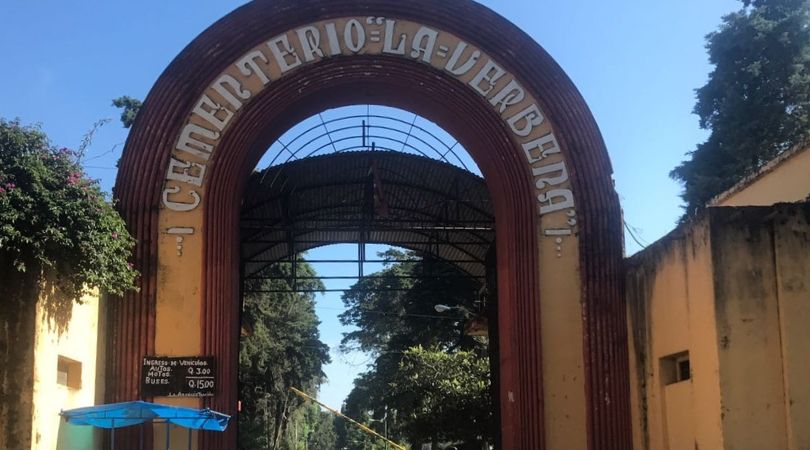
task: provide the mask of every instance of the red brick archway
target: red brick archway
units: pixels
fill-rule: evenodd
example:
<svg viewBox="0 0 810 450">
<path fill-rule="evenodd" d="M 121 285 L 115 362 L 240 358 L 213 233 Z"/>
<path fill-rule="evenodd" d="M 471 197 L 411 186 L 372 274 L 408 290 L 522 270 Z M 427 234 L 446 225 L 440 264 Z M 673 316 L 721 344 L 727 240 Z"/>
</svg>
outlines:
<svg viewBox="0 0 810 450">
<path fill-rule="evenodd" d="M 139 242 L 136 262 L 143 275 L 138 293 L 110 307 L 109 328 L 107 401 L 139 399 L 140 358 L 155 354 L 156 306 L 163 264 L 158 255 L 163 193 L 168 164 L 190 112 L 211 83 L 245 52 L 285 32 L 317 21 L 358 16 L 384 16 L 415 22 L 448 32 L 479 48 L 521 81 L 550 121 L 565 159 L 577 207 L 578 271 L 581 304 L 583 380 L 577 381 L 583 391 L 588 449 L 631 448 L 626 332 L 621 286 L 622 242 L 620 212 L 611 177 L 611 167 L 599 132 L 580 94 L 554 61 L 527 35 L 486 8 L 466 0 L 421 1 L 413 0 L 277 0 L 249 3 L 223 18 L 194 40 L 170 65 L 152 89 L 130 135 L 121 162 L 116 188 L 119 206 Z M 206 175 L 203 193 L 200 329 L 201 353 L 217 356 L 220 391 L 208 404 L 215 409 L 234 414 L 236 405 L 236 353 L 238 349 L 238 210 L 247 176 L 269 144 L 298 121 L 327 108 L 356 103 L 377 103 L 406 109 L 433 120 L 460 140 L 480 166 L 492 196 L 496 218 L 498 258 L 501 406 L 503 449 L 542 450 L 553 425 L 546 417 L 543 387 L 543 354 L 540 322 L 541 298 L 538 273 L 556 268 L 540 266 L 537 204 L 532 173 L 522 149 L 516 147 L 509 128 L 490 102 L 449 74 L 421 62 L 385 55 L 359 55 L 327 57 L 313 65 L 305 65 L 270 83 L 239 110 L 221 136 Z M 202 441 L 202 448 L 233 448 L 234 432 Z"/>
</svg>

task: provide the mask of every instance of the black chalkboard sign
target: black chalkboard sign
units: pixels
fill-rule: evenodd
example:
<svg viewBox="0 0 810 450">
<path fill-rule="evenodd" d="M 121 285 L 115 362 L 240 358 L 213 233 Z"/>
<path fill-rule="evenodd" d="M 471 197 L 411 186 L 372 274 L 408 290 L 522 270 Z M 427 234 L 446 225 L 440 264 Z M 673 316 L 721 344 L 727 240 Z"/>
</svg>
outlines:
<svg viewBox="0 0 810 450">
<path fill-rule="evenodd" d="M 143 397 L 150 397 L 161 396 L 172 397 L 176 396 L 197 397 L 213 396 L 216 388 L 215 361 L 213 356 L 167 357 L 148 356 L 143 358 L 141 384 Z"/>
</svg>

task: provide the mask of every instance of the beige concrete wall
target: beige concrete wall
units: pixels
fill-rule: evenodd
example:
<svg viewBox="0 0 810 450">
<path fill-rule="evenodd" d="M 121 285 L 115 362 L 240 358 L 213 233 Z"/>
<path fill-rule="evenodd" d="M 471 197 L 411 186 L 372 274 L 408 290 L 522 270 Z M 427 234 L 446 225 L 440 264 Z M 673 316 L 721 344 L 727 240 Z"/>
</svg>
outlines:
<svg viewBox="0 0 810 450">
<path fill-rule="evenodd" d="M 810 449 L 810 376 L 810 203 L 769 207 L 713 208 L 697 223 L 683 226 L 628 261 L 627 284 L 630 341 L 635 449 Z M 692 379 L 669 384 L 662 358 L 688 350 Z"/>
<path fill-rule="evenodd" d="M 695 448 L 706 449 L 723 449 L 725 445 L 721 427 L 722 413 L 722 403 L 719 379 L 720 367 L 716 320 L 714 282 L 712 272 L 714 263 L 710 249 L 713 237 L 710 233 L 708 222 L 704 221 L 693 227 L 688 242 L 684 247 L 687 270 L 686 288 L 688 293 L 688 305 L 690 321 L 690 355 L 692 370 L 692 375 L 694 418 Z M 658 301 L 678 301 L 671 298 Z"/>
<path fill-rule="evenodd" d="M 738 448 L 806 449 L 810 447 L 810 392 L 806 381 L 810 378 L 810 229 L 810 202 L 798 205 L 781 205 L 771 208 L 718 208 L 713 213 L 713 235 L 718 236 L 715 257 L 719 271 L 715 274 L 718 296 L 718 325 L 725 348 L 722 352 L 721 377 L 723 389 L 724 418 L 723 427 L 728 440 Z"/>
<path fill-rule="evenodd" d="M 665 421 L 667 433 L 665 447 L 674 450 L 691 450 L 696 447 L 695 432 L 695 418 L 693 414 L 694 408 L 692 383 L 686 381 L 663 386 L 664 394 L 662 398 L 665 412 Z"/>
<path fill-rule="evenodd" d="M 711 212 L 711 226 L 715 284 L 715 297 L 720 354 L 720 378 L 723 409 L 723 433 L 727 448 L 751 448 L 786 449 L 786 425 L 778 303 L 776 296 L 776 273 L 774 265 L 772 225 L 759 211 L 733 208 L 718 208 Z"/>
<path fill-rule="evenodd" d="M 787 428 L 788 446 L 791 450 L 810 449 L 810 366 L 810 230 L 808 212 L 806 207 L 803 212 L 798 211 L 794 214 L 783 214 L 775 219 L 777 225 L 774 235 L 774 261 L 777 268 L 776 281 L 783 361 L 783 369 L 787 415 Z"/>
<path fill-rule="evenodd" d="M 785 158 L 773 162 L 770 166 L 766 166 L 760 175 L 743 182 L 741 187 L 735 187 L 726 195 L 722 195 L 712 206 L 767 206 L 784 202 L 798 202 L 806 200 L 810 194 L 810 146 L 791 153 Z"/>
<path fill-rule="evenodd" d="M 81 304 L 69 304 L 58 298 L 43 298 L 37 308 L 36 325 L 33 398 L 34 402 L 31 436 L 31 448 L 39 450 L 68 449 L 98 449 L 100 434 L 91 427 L 82 427 L 66 424 L 59 415 L 60 410 L 94 405 L 96 397 L 97 332 L 99 303 L 98 294 L 84 296 Z M 57 367 L 59 356 L 81 363 L 81 387 L 68 387 L 57 382 Z"/>
<path fill-rule="evenodd" d="M 720 391 L 717 376 L 718 360 L 714 326 L 714 305 L 713 288 L 710 275 L 712 270 L 708 231 L 704 222 L 680 228 L 628 261 L 627 282 L 631 360 L 634 443 L 636 449 L 692 450 L 696 448 L 722 448 L 723 443 L 720 431 Z M 691 379 L 674 383 L 664 365 L 668 357 L 688 351 L 691 367 Z"/>
</svg>

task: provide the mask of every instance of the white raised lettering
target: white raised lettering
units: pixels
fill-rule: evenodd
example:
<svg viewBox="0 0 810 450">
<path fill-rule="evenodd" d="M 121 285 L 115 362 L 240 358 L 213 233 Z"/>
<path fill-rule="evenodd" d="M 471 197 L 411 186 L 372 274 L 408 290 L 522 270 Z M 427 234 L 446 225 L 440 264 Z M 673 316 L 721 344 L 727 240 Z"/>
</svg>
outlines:
<svg viewBox="0 0 810 450">
<path fill-rule="evenodd" d="M 289 41 L 287 34 L 283 34 L 274 38 L 267 42 L 267 45 L 270 49 L 282 73 L 282 74 L 292 69 L 301 65 L 302 63 Z M 287 57 L 292 57 L 292 61 L 288 62 Z"/>
<path fill-rule="evenodd" d="M 207 95 L 203 95 L 195 107 L 192 112 L 211 124 L 220 131 L 222 131 L 232 117 L 233 113 L 219 104 L 215 102 Z M 216 115 L 219 113 L 224 113 L 224 117 L 221 118 Z"/>
<path fill-rule="evenodd" d="M 509 106 L 520 103 L 526 96 L 524 90 L 517 81 L 513 79 L 513 80 L 496 94 L 490 101 L 491 104 L 497 108 L 500 104 L 499 111 L 502 115 Z"/>
<path fill-rule="evenodd" d="M 383 49 L 383 53 L 386 53 L 398 55 L 405 55 L 405 41 L 408 36 L 404 33 L 400 34 L 396 47 L 393 46 L 393 39 L 396 32 L 395 28 L 396 22 L 395 20 L 387 19 L 385 23 L 385 35 Z"/>
<path fill-rule="evenodd" d="M 553 133 L 549 133 L 533 141 L 523 144 L 523 149 L 530 164 L 540 160 L 550 155 L 559 153 L 560 151 L 557 141 Z M 538 156 L 535 157 L 532 153 L 532 151 L 538 151 Z"/>
<path fill-rule="evenodd" d="M 252 94 L 248 89 L 243 89 L 240 82 L 232 76 L 228 74 L 224 74 L 213 84 L 213 89 L 229 103 L 235 110 L 239 110 L 242 105 L 240 99 L 245 100 L 249 98 Z M 226 88 L 230 86 L 230 90 Z"/>
<path fill-rule="evenodd" d="M 458 62 L 468 45 L 466 42 L 460 42 L 456 47 L 448 62 L 445 67 L 445 70 L 456 76 L 462 76 L 471 70 L 480 58 L 481 52 L 477 50 L 473 51 L 472 53 L 465 63 L 457 67 Z"/>
<path fill-rule="evenodd" d="M 506 72 L 491 60 L 489 60 L 469 83 L 475 90 L 485 97 L 492 91 L 497 82 Z M 487 86 L 483 89 L 480 84 L 485 81 L 487 82 Z"/>
<path fill-rule="evenodd" d="M 525 137 L 531 134 L 533 128 L 543 123 L 544 118 L 536 104 L 532 104 L 532 105 L 508 119 L 507 121 L 513 132 L 520 137 Z M 517 126 L 522 121 L 526 122 L 522 128 Z"/>
<path fill-rule="evenodd" d="M 268 60 L 264 54 L 260 51 L 256 50 L 251 52 L 246 55 L 235 64 L 243 75 L 248 76 L 256 74 L 264 85 L 268 84 L 270 80 L 268 76 L 255 61 L 260 60 L 267 65 Z"/>
<path fill-rule="evenodd" d="M 162 194 L 162 201 L 165 207 L 173 211 L 184 212 L 190 211 L 196 208 L 199 204 L 201 200 L 200 196 L 193 190 L 188 192 L 188 195 L 192 197 L 193 201 L 190 203 L 170 201 L 167 196 L 181 192 L 181 188 L 177 186 L 173 186 L 165 188 Z"/>
<path fill-rule="evenodd" d="M 205 174 L 206 168 L 204 164 L 183 161 L 172 157 L 170 159 L 168 171 L 166 177 L 167 180 L 172 180 L 192 184 L 200 187 Z M 197 173 L 190 173 L 190 169 Z"/>
<path fill-rule="evenodd" d="M 564 161 L 559 161 L 559 162 L 537 167 L 533 167 L 532 172 L 535 177 L 535 182 L 537 189 L 543 189 L 549 186 L 554 186 L 559 185 L 568 180 L 568 172 Z"/>
<path fill-rule="evenodd" d="M 373 51 L 385 54 L 403 56 L 430 64 L 435 56 L 448 59 L 443 70 L 457 77 L 471 78 L 468 84 L 498 111 L 516 137 L 529 139 L 546 120 L 536 102 L 525 108 L 519 106 L 531 102 L 530 94 L 512 75 L 481 51 L 465 42 L 439 42 L 439 31 L 416 23 L 373 17 L 366 22 L 372 26 L 370 32 L 361 21 L 353 18 L 339 19 L 346 24 L 339 31 L 335 22 L 300 27 L 267 41 L 261 50 L 255 49 L 244 55 L 233 64 L 242 76 L 222 73 L 195 105 L 193 112 L 198 118 L 189 118 L 181 133 L 168 165 L 166 180 L 188 185 L 166 187 L 162 194 L 163 206 L 174 211 L 190 211 L 198 207 L 202 199 L 192 187 L 202 187 L 207 169 L 205 161 L 210 160 L 223 131 L 236 114 L 255 94 L 256 80 L 247 78 L 254 76 L 265 86 L 272 81 L 271 60 L 278 65 L 282 75 L 299 66 L 322 58 L 366 51 L 366 42 L 383 42 L 380 46 L 374 46 Z M 554 133 L 547 132 L 542 137 L 521 144 L 538 192 L 537 198 L 541 215 L 569 208 L 568 214 L 574 214 L 574 197 L 571 189 L 561 188 L 571 179 L 564 160 L 560 155 L 550 164 L 546 158 L 562 153 Z M 398 29 L 417 29 L 412 38 Z M 385 36 L 380 37 L 379 27 L 384 27 Z"/>
<path fill-rule="evenodd" d="M 358 20 L 354 19 L 348 21 L 344 29 L 344 40 L 347 48 L 354 53 L 358 53 L 365 46 L 366 36 L 364 27 Z"/>
<path fill-rule="evenodd" d="M 198 137 L 205 138 L 211 140 L 215 140 L 219 139 L 220 133 L 212 131 L 193 123 L 187 123 L 184 127 L 181 133 L 176 149 L 207 160 L 213 150 L 213 146 L 200 140 Z"/>
<path fill-rule="evenodd" d="M 320 48 L 320 31 L 316 28 L 312 26 L 308 26 L 296 30 L 297 35 L 301 45 L 303 54 L 305 61 L 310 62 L 314 60 L 315 56 L 324 57 L 323 51 Z"/>
<path fill-rule="evenodd" d="M 330 56 L 336 56 L 341 54 L 341 48 L 339 44 L 338 36 L 335 23 L 328 23 L 324 26 L 327 33 L 327 39 L 329 44 L 330 52 Z"/>
<path fill-rule="evenodd" d="M 438 34 L 438 32 L 432 29 L 423 26 L 418 30 L 413 39 L 411 55 L 412 58 L 419 58 L 421 54 L 421 58 L 425 63 L 430 63 L 433 53 Z"/>
<path fill-rule="evenodd" d="M 537 196 L 538 200 L 541 204 L 540 211 L 539 213 L 541 216 L 546 214 L 564 209 L 570 208 L 574 207 L 573 194 L 570 189 L 554 189 Z"/>
</svg>

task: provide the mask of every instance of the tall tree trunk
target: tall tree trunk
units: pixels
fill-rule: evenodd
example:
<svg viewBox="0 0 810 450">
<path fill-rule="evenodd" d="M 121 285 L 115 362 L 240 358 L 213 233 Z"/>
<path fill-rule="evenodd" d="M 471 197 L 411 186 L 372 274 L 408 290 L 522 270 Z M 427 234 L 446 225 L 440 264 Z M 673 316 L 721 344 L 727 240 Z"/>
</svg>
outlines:
<svg viewBox="0 0 810 450">
<path fill-rule="evenodd" d="M 277 408 L 277 414 L 275 420 L 275 426 L 274 449 L 281 449 L 281 440 L 282 440 L 285 428 L 285 424 L 288 422 L 286 419 L 289 413 L 290 397 L 288 393 L 284 398 L 284 401 L 281 408 Z"/>
</svg>

